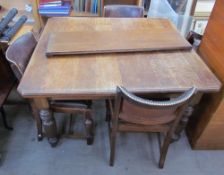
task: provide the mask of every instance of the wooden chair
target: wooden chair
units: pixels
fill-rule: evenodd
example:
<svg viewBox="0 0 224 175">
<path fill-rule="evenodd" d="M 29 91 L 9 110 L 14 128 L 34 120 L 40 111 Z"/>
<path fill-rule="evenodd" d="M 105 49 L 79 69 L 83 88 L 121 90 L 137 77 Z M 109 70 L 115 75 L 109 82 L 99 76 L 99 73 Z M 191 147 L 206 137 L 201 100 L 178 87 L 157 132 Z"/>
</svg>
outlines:
<svg viewBox="0 0 224 175">
<path fill-rule="evenodd" d="M 153 132 L 164 133 L 165 135 L 164 141 L 161 148 L 159 164 L 159 168 L 163 168 L 165 160 L 169 145 L 172 139 L 172 137 L 177 127 L 182 116 L 184 110 L 187 106 L 193 95 L 194 95 L 196 91 L 195 87 L 190 89 L 178 97 L 174 99 L 166 101 L 158 101 L 148 100 L 138 97 L 133 94 L 129 92 L 123 87 L 117 87 L 117 93 L 114 108 L 111 102 L 110 105 L 112 117 L 111 121 L 109 125 L 111 150 L 110 151 L 110 165 L 113 166 L 114 164 L 115 152 L 116 138 L 116 134 L 118 131 L 123 132 Z"/>
<path fill-rule="evenodd" d="M 20 81 L 22 77 L 28 63 L 37 43 L 36 39 L 35 38 L 31 32 L 28 32 L 20 37 L 14 42 L 9 46 L 6 52 L 6 58 L 10 64 L 11 67 L 18 81 Z M 84 114 L 85 118 L 85 120 L 86 134 L 81 136 L 87 139 L 87 144 L 92 144 L 93 142 L 93 121 L 91 117 L 91 101 L 83 101 L 61 100 L 54 100 L 50 101 L 50 107 L 54 113 L 55 112 L 72 114 L 76 114 L 79 113 Z M 34 103 L 30 100 L 31 105 L 34 117 L 35 117 L 36 122 L 38 130 L 38 140 L 42 140 L 42 125 L 38 112 L 35 107 Z M 72 134 L 71 127 L 70 125 L 70 134 Z"/>
<path fill-rule="evenodd" d="M 132 18 L 139 18 L 143 17 L 144 9 L 143 7 L 134 5 L 108 5 L 104 6 L 104 17 L 110 17 L 119 18 L 123 17 Z"/>
</svg>

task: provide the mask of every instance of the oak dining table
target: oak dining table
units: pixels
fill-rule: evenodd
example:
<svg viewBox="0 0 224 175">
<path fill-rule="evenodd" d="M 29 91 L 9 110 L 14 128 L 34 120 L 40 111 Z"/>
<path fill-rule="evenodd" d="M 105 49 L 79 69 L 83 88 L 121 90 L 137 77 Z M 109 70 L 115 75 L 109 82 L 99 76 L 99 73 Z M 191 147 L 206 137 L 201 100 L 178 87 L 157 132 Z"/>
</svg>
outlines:
<svg viewBox="0 0 224 175">
<path fill-rule="evenodd" d="M 193 86 L 197 88 L 197 92 L 201 94 L 206 93 L 213 93 L 219 91 L 221 87 L 221 83 L 219 81 L 193 49 L 186 49 L 174 48 L 167 50 L 159 50 L 138 52 L 122 53 L 105 53 L 59 56 L 55 56 L 51 58 L 46 56 L 46 50 L 50 34 L 61 32 L 102 31 L 102 32 L 109 31 L 111 32 L 137 30 L 142 32 L 146 32 L 147 35 L 156 31 L 165 32 L 169 30 L 176 30 L 172 24 L 168 20 L 162 19 L 135 19 L 121 18 L 117 19 L 113 18 L 82 18 L 57 17 L 49 19 L 43 31 L 26 70 L 18 88 L 19 93 L 25 98 L 32 100 L 39 113 L 47 137 L 49 142 L 53 147 L 58 143 L 57 131 L 57 127 L 49 105 L 49 100 L 56 99 L 69 99 L 76 100 L 87 99 L 89 100 L 114 98 L 116 93 L 116 86 L 121 85 L 125 87 L 132 92 L 138 94 L 169 93 L 179 93 L 184 91 Z M 111 42 L 115 42 L 111 37 Z"/>
</svg>

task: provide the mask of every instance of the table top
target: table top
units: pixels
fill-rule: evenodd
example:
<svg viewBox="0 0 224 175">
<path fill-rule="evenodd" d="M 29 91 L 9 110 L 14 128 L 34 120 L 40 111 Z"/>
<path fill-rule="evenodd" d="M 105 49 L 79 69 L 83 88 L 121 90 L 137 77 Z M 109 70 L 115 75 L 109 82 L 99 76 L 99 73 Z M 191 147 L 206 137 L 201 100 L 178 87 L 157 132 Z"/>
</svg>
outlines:
<svg viewBox="0 0 224 175">
<path fill-rule="evenodd" d="M 192 50 L 186 50 L 146 52 L 106 54 L 72 55 L 64 57 L 59 57 L 52 59 L 48 59 L 45 54 L 48 38 L 50 33 L 59 32 L 71 32 L 87 30 L 105 31 L 110 30 L 115 32 L 119 30 L 127 31 L 132 30 L 137 28 L 144 31 L 149 26 L 155 30 L 160 28 L 165 30 L 171 25 L 166 19 L 129 19 L 121 18 L 117 19 L 109 18 L 74 18 L 62 17 L 60 18 L 50 18 L 42 34 L 22 79 L 19 85 L 18 90 L 23 97 L 30 98 L 44 97 L 55 98 L 71 98 L 78 99 L 105 98 L 115 94 L 117 85 L 122 85 L 131 91 L 137 93 L 170 92 L 181 92 L 193 86 L 202 92 L 215 92 L 219 90 L 221 86 L 220 82 L 196 53 Z M 151 25 L 145 25 L 146 22 Z"/>
</svg>

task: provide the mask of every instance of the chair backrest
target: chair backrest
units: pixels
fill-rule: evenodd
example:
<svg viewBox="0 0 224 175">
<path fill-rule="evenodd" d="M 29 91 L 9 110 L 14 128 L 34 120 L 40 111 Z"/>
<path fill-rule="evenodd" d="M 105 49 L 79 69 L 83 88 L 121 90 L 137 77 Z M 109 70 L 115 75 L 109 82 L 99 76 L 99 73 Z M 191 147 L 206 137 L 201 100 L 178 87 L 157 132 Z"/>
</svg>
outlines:
<svg viewBox="0 0 224 175">
<path fill-rule="evenodd" d="M 156 125 L 165 124 L 173 121 L 176 119 L 183 107 L 185 107 L 188 102 L 196 92 L 196 88 L 191 88 L 182 94 L 178 97 L 170 100 L 163 101 L 147 100 L 139 97 L 129 92 L 123 87 L 117 87 L 117 92 L 116 103 L 115 108 L 116 108 L 115 112 L 115 116 L 127 122 L 138 124 L 149 125 Z"/>
<path fill-rule="evenodd" d="M 104 17 L 111 17 L 120 18 L 124 17 L 129 18 L 139 18 L 143 17 L 144 8 L 140 6 L 132 5 L 108 5 L 104 6 Z"/>
<path fill-rule="evenodd" d="M 22 77 L 28 63 L 35 47 L 37 43 L 36 39 L 35 38 L 31 32 L 28 32 L 17 39 L 9 46 L 6 52 L 6 58 L 10 64 L 11 67 L 14 74 L 19 81 Z"/>
</svg>

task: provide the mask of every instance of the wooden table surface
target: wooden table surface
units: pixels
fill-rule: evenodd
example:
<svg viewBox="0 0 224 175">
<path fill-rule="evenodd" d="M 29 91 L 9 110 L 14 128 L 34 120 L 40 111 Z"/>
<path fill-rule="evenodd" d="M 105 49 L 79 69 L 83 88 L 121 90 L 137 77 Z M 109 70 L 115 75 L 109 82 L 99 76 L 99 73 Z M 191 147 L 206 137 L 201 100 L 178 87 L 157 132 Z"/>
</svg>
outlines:
<svg viewBox="0 0 224 175">
<path fill-rule="evenodd" d="M 189 42 L 178 33 L 171 25 L 164 30 L 163 28 L 155 30 L 151 28 L 151 24 L 149 21 L 147 24 L 145 19 L 140 22 L 145 25 L 145 30 L 139 30 L 137 27 L 130 30 L 118 30 L 117 29 L 115 33 L 114 30 L 100 31 L 93 30 L 89 31 L 60 32 L 54 33 L 49 36 L 48 44 L 46 52 L 47 56 L 69 55 L 82 54 L 91 54 L 114 53 L 120 53 L 158 51 L 164 51 L 181 49 L 182 50 L 190 50 L 192 47 Z"/>
<path fill-rule="evenodd" d="M 149 30 L 153 31 L 158 30 L 166 30 L 170 29 L 171 25 L 166 19 L 125 19 L 95 18 L 61 18 L 50 18 L 44 30 L 18 89 L 22 96 L 29 98 L 39 97 L 62 98 L 72 98 L 76 99 L 83 98 L 105 98 L 115 94 L 116 85 L 122 85 L 134 92 L 140 93 L 165 92 L 178 92 L 183 91 L 193 86 L 197 87 L 198 91 L 205 92 L 219 91 L 221 84 L 207 66 L 193 50 L 182 51 L 182 50 L 158 52 L 104 54 L 95 54 L 48 58 L 45 55 L 46 48 L 48 43 L 49 33 L 62 32 L 98 31 L 124 31 L 137 30 L 142 31 Z"/>
</svg>

